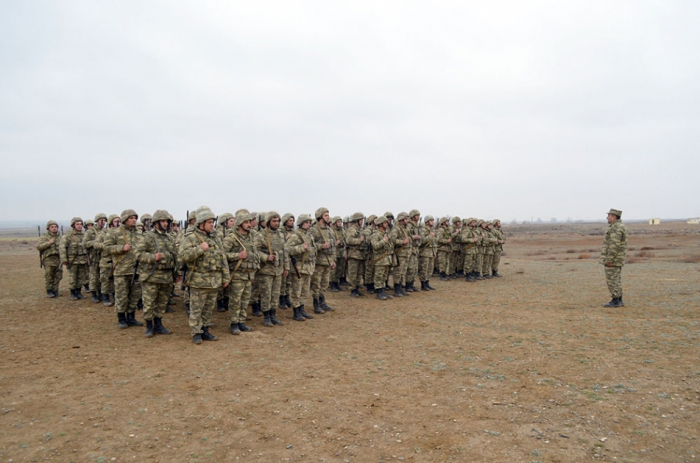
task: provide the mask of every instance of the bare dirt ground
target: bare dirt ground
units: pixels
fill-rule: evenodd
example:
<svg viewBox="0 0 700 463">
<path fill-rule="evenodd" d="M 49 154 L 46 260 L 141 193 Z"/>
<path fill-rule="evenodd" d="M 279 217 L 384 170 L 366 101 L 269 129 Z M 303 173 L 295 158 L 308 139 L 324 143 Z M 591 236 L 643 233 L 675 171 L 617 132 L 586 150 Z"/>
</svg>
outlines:
<svg viewBox="0 0 700 463">
<path fill-rule="evenodd" d="M 659 226 L 630 224 L 630 264 L 623 269 L 626 308 L 605 310 L 601 305 L 609 300 L 601 266 L 596 261 L 606 224 L 523 226 L 504 226 L 508 239 L 501 269 L 504 277 L 475 283 L 431 281 L 438 290 L 384 302 L 371 298 L 351 299 L 347 291 L 330 295 L 328 301 L 338 309 L 301 324 L 291 320 L 291 311 L 279 311 L 286 326 L 266 329 L 257 317 L 251 321 L 255 331 L 238 336 L 228 335 L 225 315 L 215 313 L 218 342 L 192 345 L 181 299 L 163 323 L 175 333 L 145 340 L 142 327 L 119 330 L 112 310 L 88 301 L 69 301 L 65 275 L 59 300 L 44 299 L 43 280 L 33 238 L 10 232 L 0 234 L 0 461 L 122 462 L 315 461 L 411 461 L 572 462 L 592 460 L 627 462 L 700 462 L 700 227 L 673 222 Z"/>
</svg>

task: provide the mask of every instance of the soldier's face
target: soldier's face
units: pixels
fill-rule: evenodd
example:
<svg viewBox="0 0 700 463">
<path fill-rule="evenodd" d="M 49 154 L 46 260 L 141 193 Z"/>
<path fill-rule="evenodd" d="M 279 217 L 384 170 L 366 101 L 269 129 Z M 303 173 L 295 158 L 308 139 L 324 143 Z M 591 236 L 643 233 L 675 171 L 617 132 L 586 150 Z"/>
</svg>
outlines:
<svg viewBox="0 0 700 463">
<path fill-rule="evenodd" d="M 342 220 L 337 220 L 335 224 L 338 228 L 342 227 Z"/>
<path fill-rule="evenodd" d="M 257 219 L 254 219 L 250 221 L 251 227 L 251 228 L 256 226 L 257 224 Z"/>
<path fill-rule="evenodd" d="M 119 227 L 120 225 L 120 220 L 119 218 L 115 218 L 112 223 L 112 227 Z"/>
<path fill-rule="evenodd" d="M 434 223 L 434 220 L 430 220 L 425 223 L 426 227 L 432 228 Z"/>
<path fill-rule="evenodd" d="M 98 220 L 97 223 L 98 228 L 103 228 L 107 220 L 102 218 Z"/>
<path fill-rule="evenodd" d="M 497 223 L 493 226 L 497 229 L 500 229 L 501 227 L 501 222 L 495 222 Z"/>
<path fill-rule="evenodd" d="M 83 227 L 83 223 L 79 221 L 77 222 L 75 222 L 74 226 L 73 226 L 76 231 L 82 231 Z"/>
<path fill-rule="evenodd" d="M 53 224 L 49 226 L 49 232 L 54 234 L 58 232 L 58 226 L 54 224 Z"/>
<path fill-rule="evenodd" d="M 358 226 L 361 227 L 363 226 L 364 219 L 360 219 L 359 221 L 358 219 Z"/>
<path fill-rule="evenodd" d="M 323 219 L 325 223 L 329 223 L 330 219 L 329 216 L 329 212 L 325 212 L 324 214 L 323 212 L 322 219 Z"/>
<path fill-rule="evenodd" d="M 289 228 L 293 228 L 294 226 L 294 219 L 295 218 L 291 217 L 286 221 L 285 225 Z"/>
<path fill-rule="evenodd" d="M 249 220 L 242 222 L 240 226 L 240 227 L 247 232 L 253 227 L 253 222 L 255 221 Z"/>
<path fill-rule="evenodd" d="M 95 225 L 93 224 L 87 224 L 86 227 L 87 230 L 89 230 Z"/>
<path fill-rule="evenodd" d="M 234 218 L 230 218 L 226 223 L 227 228 L 231 228 L 233 227 L 235 223 L 235 219 Z"/>
<path fill-rule="evenodd" d="M 279 228 L 280 222 L 280 218 L 276 217 L 269 221 L 269 228 L 272 230 L 276 230 Z"/>
<path fill-rule="evenodd" d="M 610 224 L 616 221 L 618 217 L 613 214 L 608 214 L 607 216 L 607 220 L 608 224 Z"/>
<path fill-rule="evenodd" d="M 164 231 L 168 229 L 168 220 L 160 220 L 156 222 L 161 230 Z"/>
<path fill-rule="evenodd" d="M 305 221 L 300 227 L 304 230 L 308 230 L 311 226 L 311 221 Z"/>
<path fill-rule="evenodd" d="M 130 228 L 132 228 L 136 225 L 137 219 L 137 217 L 135 216 L 129 216 L 125 222 L 125 225 Z"/>
<path fill-rule="evenodd" d="M 214 219 L 208 219 L 202 224 L 203 226 L 204 231 L 207 233 L 211 233 L 214 229 Z"/>
</svg>

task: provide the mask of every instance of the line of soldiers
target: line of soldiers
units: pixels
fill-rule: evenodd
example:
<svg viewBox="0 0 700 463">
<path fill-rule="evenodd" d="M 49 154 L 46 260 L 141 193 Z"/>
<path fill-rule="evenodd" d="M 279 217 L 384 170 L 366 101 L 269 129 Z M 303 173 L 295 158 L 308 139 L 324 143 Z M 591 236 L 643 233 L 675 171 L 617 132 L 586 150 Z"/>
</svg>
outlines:
<svg viewBox="0 0 700 463">
<path fill-rule="evenodd" d="M 434 290 L 429 278 L 436 273 L 443 280 L 464 276 L 469 282 L 497 276 L 504 237 L 499 219 L 489 222 L 472 218 L 463 221 L 458 217 L 436 219 L 430 215 L 422 219 L 418 210 L 397 214 L 395 223 L 393 213 L 366 217 L 360 211 L 345 219 L 330 216 L 328 209 L 320 207 L 313 216 L 302 214 L 297 219 L 292 214 L 252 213 L 245 209 L 217 216 L 205 205 L 188 215 L 187 223 L 182 230 L 165 209 L 139 218 L 135 210 L 127 209 L 120 216 L 97 214 L 84 232 L 82 218 L 71 219 L 71 230 L 61 237 L 56 222 L 49 221 L 37 245 L 45 272 L 46 297 L 57 297 L 63 267 L 68 268 L 71 299 L 83 299 L 82 288 L 90 288 L 93 302 L 115 307 L 119 328 L 144 325 L 135 318 L 136 309 L 143 307 L 147 336 L 171 333 L 162 324 L 163 315 L 170 310 L 177 280 L 181 279 L 194 344 L 217 338 L 209 332 L 214 308 L 228 314 L 231 335 L 253 330 L 246 323 L 249 305 L 254 316 L 263 316 L 263 324 L 270 327 L 284 324 L 277 317 L 277 309 L 293 308 L 293 319 L 301 322 L 314 317 L 305 310 L 310 292 L 315 315 L 334 310 L 326 301 L 326 291 L 341 291 L 346 284 L 352 297 L 364 297 L 361 287 L 381 300 L 407 296 L 416 291 L 415 280 L 420 280 L 422 291 Z M 393 282 L 393 296 L 387 293 L 389 279 Z"/>
</svg>

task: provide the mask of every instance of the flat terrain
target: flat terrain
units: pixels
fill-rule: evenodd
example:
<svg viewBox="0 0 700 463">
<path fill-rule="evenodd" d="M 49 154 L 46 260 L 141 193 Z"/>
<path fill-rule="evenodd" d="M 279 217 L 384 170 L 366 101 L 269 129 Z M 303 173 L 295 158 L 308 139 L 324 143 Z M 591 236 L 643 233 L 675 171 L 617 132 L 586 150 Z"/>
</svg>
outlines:
<svg viewBox="0 0 700 463">
<path fill-rule="evenodd" d="M 142 327 L 118 330 L 113 310 L 88 301 L 70 302 L 65 274 L 59 300 L 45 299 L 42 274 L 32 235 L 5 231 L 0 234 L 0 461 L 120 462 L 317 461 L 411 461 L 572 462 L 594 460 L 625 462 L 700 462 L 700 227 L 683 223 L 655 225 L 630 224 L 630 263 L 623 268 L 624 309 L 606 309 L 601 306 L 610 299 L 597 257 L 606 224 L 568 224 L 504 227 L 508 240 L 499 278 L 475 283 L 431 280 L 438 290 L 384 302 L 372 298 L 350 299 L 348 292 L 331 293 L 328 300 L 337 310 L 303 323 L 293 322 L 290 310 L 280 312 L 284 327 L 264 328 L 261 319 L 250 320 L 255 331 L 238 336 L 228 335 L 225 315 L 215 313 L 217 342 L 192 345 L 181 299 L 163 323 L 175 333 L 145 340 Z"/>
</svg>

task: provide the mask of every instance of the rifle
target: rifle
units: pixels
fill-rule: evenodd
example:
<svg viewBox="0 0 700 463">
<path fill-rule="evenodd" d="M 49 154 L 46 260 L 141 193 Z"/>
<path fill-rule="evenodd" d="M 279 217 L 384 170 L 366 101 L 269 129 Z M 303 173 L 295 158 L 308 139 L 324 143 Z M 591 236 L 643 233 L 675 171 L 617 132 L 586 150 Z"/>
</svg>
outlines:
<svg viewBox="0 0 700 463">
<path fill-rule="evenodd" d="M 189 210 L 187 210 L 186 215 L 187 213 L 185 221 L 184 228 L 186 230 L 189 224 Z"/>
<path fill-rule="evenodd" d="M 40 251 L 40 268 L 43 268 L 43 251 Z M 38 236 L 41 237 L 41 230 L 40 225 L 37 226 L 38 230 Z"/>
<path fill-rule="evenodd" d="M 292 256 L 290 256 L 291 263 L 297 277 L 297 278 L 301 278 L 301 275 L 296 263 L 296 258 Z"/>
<path fill-rule="evenodd" d="M 137 276 L 137 273 L 139 265 L 139 261 L 137 260 L 136 260 L 133 273 L 132 276 L 130 285 L 131 283 L 132 287 L 135 283 L 135 280 Z"/>
<path fill-rule="evenodd" d="M 183 263 L 182 268 L 182 278 L 181 282 L 180 289 L 184 291 L 185 289 L 185 281 L 187 274 L 188 269 L 187 265 Z"/>
</svg>

